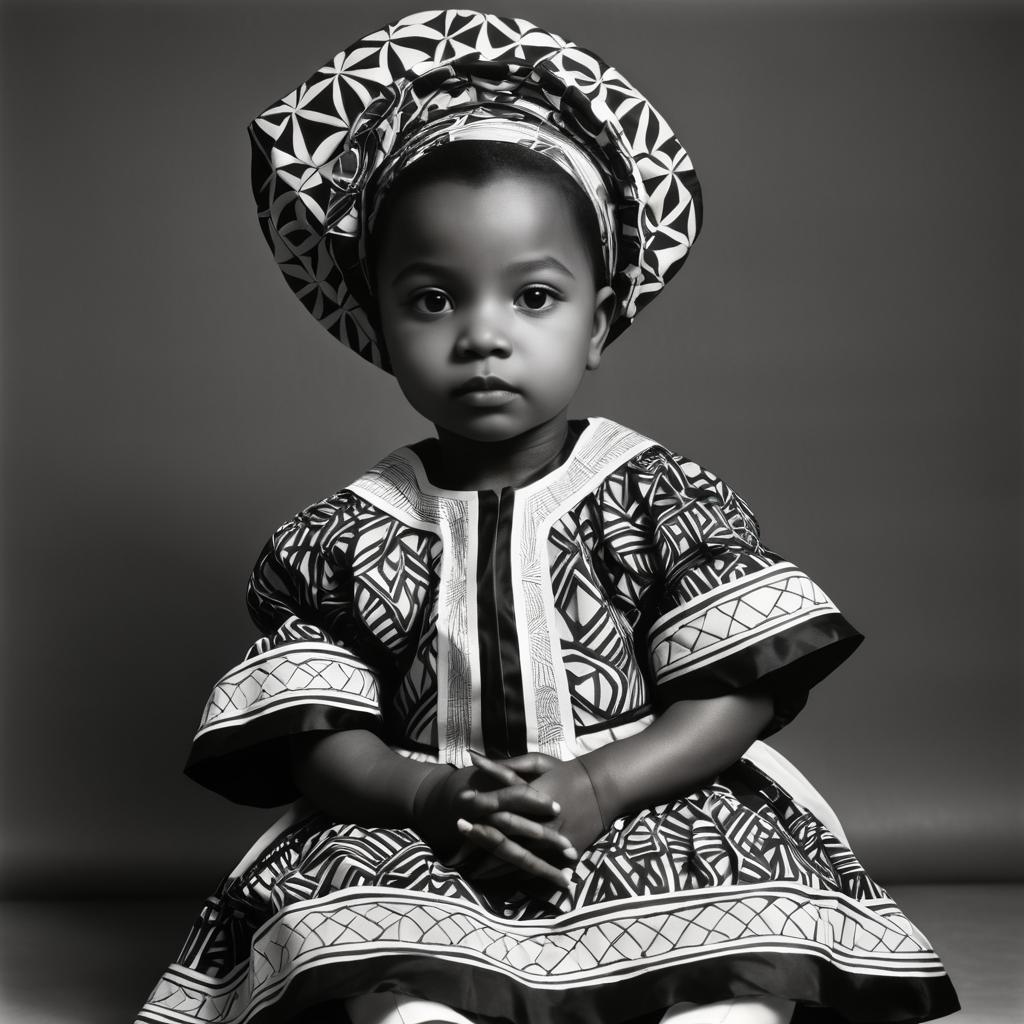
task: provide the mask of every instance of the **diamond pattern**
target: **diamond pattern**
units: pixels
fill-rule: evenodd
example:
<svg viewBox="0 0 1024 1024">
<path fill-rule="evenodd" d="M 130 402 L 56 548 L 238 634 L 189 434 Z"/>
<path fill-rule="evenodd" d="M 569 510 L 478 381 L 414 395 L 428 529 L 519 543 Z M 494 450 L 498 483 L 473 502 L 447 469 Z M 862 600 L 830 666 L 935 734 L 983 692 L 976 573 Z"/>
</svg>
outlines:
<svg viewBox="0 0 1024 1024">
<path fill-rule="evenodd" d="M 379 682 L 370 670 L 340 649 L 326 644 L 315 646 L 303 643 L 277 649 L 272 655 L 261 655 L 242 663 L 217 683 L 206 706 L 198 733 L 265 711 L 299 695 L 306 700 L 311 696 L 361 712 L 380 715 Z"/>
<path fill-rule="evenodd" d="M 669 681 L 700 668 L 741 648 L 762 640 L 817 615 L 832 614 L 838 610 L 828 597 L 803 573 L 788 563 L 781 563 L 771 569 L 746 577 L 741 586 L 731 583 L 712 589 L 700 602 L 696 612 L 688 605 L 672 610 L 655 623 L 651 631 L 652 666 L 658 683 Z"/>
<path fill-rule="evenodd" d="M 195 1020 L 231 1022 L 294 974 L 309 968 L 342 972 L 356 958 L 444 954 L 444 964 L 483 963 L 496 983 L 567 992 L 615 976 L 619 970 L 703 964 L 756 948 L 764 963 L 807 951 L 842 966 L 841 976 L 864 968 L 855 985 L 871 984 L 871 978 L 942 974 L 942 968 L 928 944 L 870 879 L 845 847 L 750 765 L 743 764 L 718 783 L 682 800 L 619 821 L 580 864 L 570 892 L 547 903 L 520 897 L 496 901 L 432 859 L 428 849 L 406 830 L 364 829 L 312 820 L 297 827 L 295 839 L 279 841 L 266 854 L 278 869 L 332 880 L 329 889 L 312 882 L 301 890 L 321 894 L 314 902 L 304 895 L 251 926 L 252 953 L 240 945 L 236 954 L 247 970 L 230 972 L 230 962 L 218 961 L 217 978 L 229 977 L 235 1000 L 225 999 L 224 982 L 204 984 L 198 971 L 210 970 L 209 953 L 180 962 L 191 974 L 172 968 L 156 987 L 140 1020 Z M 200 919 L 196 933 L 223 926 L 235 902 L 251 906 L 252 879 L 266 877 L 267 865 L 258 861 L 223 893 L 220 914 Z M 638 851 L 665 846 L 672 832 L 694 837 L 690 855 L 675 861 L 668 872 L 649 874 Z M 765 863 L 767 851 L 782 844 L 798 851 L 793 876 L 747 871 L 742 861 Z M 746 789 L 759 781 L 764 804 L 756 811 L 733 795 L 733 784 Z M 743 859 L 707 857 L 715 845 L 747 854 Z M 714 884 L 702 877 L 699 861 L 718 865 Z M 411 856 L 396 879 L 392 866 L 395 855 Z M 632 881 L 612 894 L 606 883 L 613 877 Z"/>
</svg>

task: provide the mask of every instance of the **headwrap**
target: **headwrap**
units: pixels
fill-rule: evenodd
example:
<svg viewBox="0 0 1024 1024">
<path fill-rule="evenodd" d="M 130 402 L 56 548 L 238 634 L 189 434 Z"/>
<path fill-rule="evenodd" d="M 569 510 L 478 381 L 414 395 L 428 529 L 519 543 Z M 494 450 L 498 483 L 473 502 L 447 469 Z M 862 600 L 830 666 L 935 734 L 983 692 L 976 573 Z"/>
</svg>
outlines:
<svg viewBox="0 0 1024 1024">
<path fill-rule="evenodd" d="M 700 189 L 689 156 L 657 110 L 619 73 L 590 52 L 522 20 L 462 10 L 441 10 L 412 14 L 353 43 L 299 87 L 256 118 L 249 127 L 253 151 L 253 186 L 262 230 L 289 285 L 313 316 L 334 336 L 377 366 L 388 369 L 386 352 L 379 343 L 372 320 L 366 241 L 379 201 L 398 174 L 434 146 L 467 138 L 520 143 L 551 158 L 581 186 L 593 205 L 604 248 L 608 280 L 617 297 L 607 340 L 619 335 L 680 267 L 701 224 Z"/>
</svg>

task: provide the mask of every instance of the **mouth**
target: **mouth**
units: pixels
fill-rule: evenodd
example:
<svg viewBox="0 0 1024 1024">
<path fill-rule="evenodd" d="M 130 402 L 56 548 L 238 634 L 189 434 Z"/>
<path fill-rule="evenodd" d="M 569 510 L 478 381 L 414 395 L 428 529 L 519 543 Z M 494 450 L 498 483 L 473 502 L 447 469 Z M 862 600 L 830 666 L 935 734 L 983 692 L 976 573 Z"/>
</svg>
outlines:
<svg viewBox="0 0 1024 1024">
<path fill-rule="evenodd" d="M 498 376 L 486 375 L 488 376 L 475 376 L 458 387 L 453 392 L 456 397 L 493 393 L 501 393 L 507 395 L 516 394 L 518 389 Z"/>
</svg>

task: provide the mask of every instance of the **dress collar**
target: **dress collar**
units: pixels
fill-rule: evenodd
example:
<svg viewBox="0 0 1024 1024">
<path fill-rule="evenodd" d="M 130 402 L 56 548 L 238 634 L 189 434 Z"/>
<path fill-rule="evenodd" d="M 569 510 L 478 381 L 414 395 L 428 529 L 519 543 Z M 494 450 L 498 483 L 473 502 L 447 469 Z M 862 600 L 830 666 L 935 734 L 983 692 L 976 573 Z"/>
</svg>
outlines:
<svg viewBox="0 0 1024 1024">
<path fill-rule="evenodd" d="M 536 498 L 545 492 L 584 493 L 593 489 L 606 477 L 630 458 L 653 445 L 653 441 L 628 428 L 602 417 L 591 417 L 585 420 L 563 461 L 533 481 L 511 491 L 517 501 Z M 390 511 L 404 519 L 417 519 L 430 507 L 430 520 L 435 517 L 437 503 L 476 503 L 481 492 L 453 490 L 436 486 L 429 478 L 417 444 L 397 449 L 379 462 L 348 488 L 378 507 Z"/>
</svg>

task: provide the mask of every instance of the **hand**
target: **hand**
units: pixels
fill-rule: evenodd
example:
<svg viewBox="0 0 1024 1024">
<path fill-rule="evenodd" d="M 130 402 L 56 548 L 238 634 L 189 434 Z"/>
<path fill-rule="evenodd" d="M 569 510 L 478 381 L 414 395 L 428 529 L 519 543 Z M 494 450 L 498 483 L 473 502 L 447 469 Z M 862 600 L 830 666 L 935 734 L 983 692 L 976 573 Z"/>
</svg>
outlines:
<svg viewBox="0 0 1024 1024">
<path fill-rule="evenodd" d="M 580 760 L 575 758 L 564 761 L 548 758 L 553 764 L 530 782 L 533 788 L 559 804 L 562 810 L 557 818 L 549 823 L 550 827 L 555 828 L 570 841 L 575 850 L 582 852 L 590 848 L 607 830 L 598 795 L 594 787 L 592 778 Z"/>
<path fill-rule="evenodd" d="M 473 801 L 477 822 L 464 821 L 459 825 L 468 841 L 491 854 L 487 862 L 476 865 L 473 877 L 480 879 L 499 876 L 515 868 L 529 871 L 563 887 L 567 884 L 565 859 L 578 860 L 578 850 L 585 850 L 606 831 L 601 812 L 589 775 L 578 760 L 563 761 L 538 753 L 533 753 L 497 762 L 473 754 L 474 765 L 488 773 L 495 782 L 508 781 L 509 777 L 527 780 L 535 791 L 548 796 L 558 813 L 543 826 L 501 807 L 493 792 L 477 793 Z M 536 870 L 537 855 L 543 855 L 546 870 Z M 552 842 L 552 831 L 559 838 L 557 843 Z"/>
<path fill-rule="evenodd" d="M 511 771 L 486 771 L 476 765 L 458 769 L 443 764 L 431 771 L 420 784 L 414 798 L 412 814 L 413 826 L 441 859 L 458 866 L 461 862 L 450 858 L 468 855 L 464 838 L 465 829 L 495 809 L 521 818 L 527 825 L 527 835 L 543 843 L 565 845 L 559 836 L 537 822 L 555 817 L 557 810 L 550 800 L 536 791 Z M 479 801 L 486 794 L 486 806 L 480 806 Z"/>
<path fill-rule="evenodd" d="M 547 757 L 544 763 L 534 760 L 545 755 L 527 755 L 525 759 L 515 759 L 497 762 L 471 751 L 474 767 L 482 772 L 491 788 L 462 793 L 464 816 L 456 823 L 466 842 L 463 848 L 449 864 L 457 867 L 468 877 L 482 882 L 520 871 L 562 888 L 568 885 L 567 860 L 574 861 L 578 855 L 566 838 L 548 822 L 563 812 L 557 801 L 548 799 L 509 766 L 515 762 L 534 775 L 558 761 Z M 535 810 L 538 806 L 545 808 L 540 822 Z"/>
</svg>

